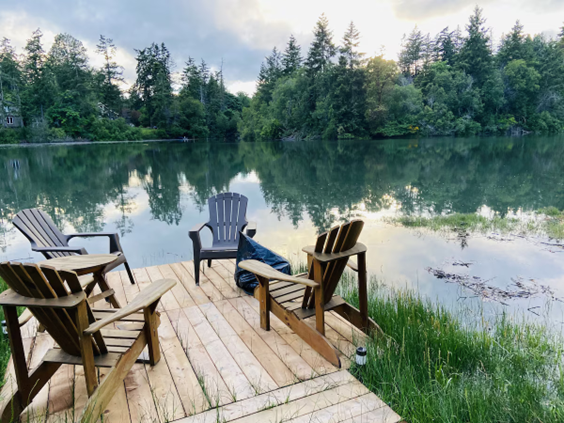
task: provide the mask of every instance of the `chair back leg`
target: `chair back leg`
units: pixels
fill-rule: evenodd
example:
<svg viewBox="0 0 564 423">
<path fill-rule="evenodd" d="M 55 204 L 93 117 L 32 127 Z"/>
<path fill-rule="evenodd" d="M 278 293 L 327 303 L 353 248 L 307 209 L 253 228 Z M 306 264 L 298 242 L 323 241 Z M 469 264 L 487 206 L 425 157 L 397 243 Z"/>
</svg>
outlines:
<svg viewBox="0 0 564 423">
<path fill-rule="evenodd" d="M 125 261 L 124 264 L 124 266 L 126 270 L 130 280 L 131 284 L 136 284 L 134 276 L 127 261 Z"/>
</svg>

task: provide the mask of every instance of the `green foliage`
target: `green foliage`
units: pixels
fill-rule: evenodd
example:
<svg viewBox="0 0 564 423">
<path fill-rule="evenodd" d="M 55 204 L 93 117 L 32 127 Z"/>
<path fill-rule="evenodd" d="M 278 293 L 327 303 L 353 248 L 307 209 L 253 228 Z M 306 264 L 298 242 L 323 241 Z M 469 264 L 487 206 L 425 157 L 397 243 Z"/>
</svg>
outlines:
<svg viewBox="0 0 564 423">
<path fill-rule="evenodd" d="M 0 42 L 0 121 L 6 122 L 6 110 L 22 118 L 25 129 L 17 132 L 22 140 L 41 142 L 49 140 L 143 138 L 142 131 L 124 130 L 122 122 L 110 123 L 119 118 L 139 128 L 152 128 L 159 138 L 213 138 L 227 140 L 370 138 L 412 136 L 519 135 L 530 132 L 555 133 L 564 130 L 564 37 L 551 39 L 541 35 L 530 37 L 519 22 L 502 38 L 498 51 L 492 51 L 492 42 L 482 9 L 476 7 L 463 31 L 445 28 L 433 37 L 416 28 L 404 38 L 398 60 L 385 60 L 382 55 L 366 59 L 358 49 L 360 34 L 352 21 L 347 28 L 340 44 L 336 44 L 327 18 L 323 14 L 316 23 L 308 51 L 304 53 L 292 34 L 282 52 L 275 46 L 260 66 L 256 93 L 252 99 L 241 93 L 234 95 L 226 90 L 222 65 L 215 71 L 203 60 L 199 63 L 190 57 L 182 70 L 180 88 L 173 84 L 173 59 L 168 49 L 162 42 L 137 50 L 136 80 L 126 96 L 121 90 L 123 68 L 116 62 L 117 50 L 113 40 L 101 35 L 95 51 L 103 58 L 102 66 L 95 70 L 89 63 L 86 49 L 81 41 L 68 34 L 58 34 L 48 53 L 43 49 L 41 30 L 34 31 L 20 56 L 6 38 Z M 13 142 L 14 132 L 3 132 L 2 139 Z"/>
<path fill-rule="evenodd" d="M 335 47 L 327 19 L 322 14 L 313 31 L 314 37 L 302 70 L 281 65 L 276 48 L 261 67 L 257 93 L 249 111 L 243 114 L 239 129 L 241 137 L 248 140 L 275 137 L 284 139 L 422 136 L 464 136 L 480 134 L 523 134 L 528 132 L 555 133 L 564 129 L 564 50 L 561 42 L 538 36 L 526 36 L 519 21 L 503 39 L 497 54 L 491 50 L 490 32 L 481 9 L 476 7 L 467 24 L 465 34 L 445 28 L 433 38 L 416 27 L 404 39 L 397 63 L 378 56 L 364 60 L 357 50 L 359 34 L 352 22 L 347 29 L 340 47 Z M 286 50 L 298 52 L 293 37 Z"/>
<path fill-rule="evenodd" d="M 19 142 L 22 138 L 22 131 L 17 129 L 7 128 L 0 127 L 0 144 L 15 144 Z"/>
<path fill-rule="evenodd" d="M 42 33 L 38 28 L 27 42 L 22 57 L 18 56 L 6 38 L 0 42 L 0 122 L 5 123 L 7 114 L 23 117 L 23 129 L 9 130 L 0 124 L 0 142 L 5 143 L 24 140 L 31 142 L 70 141 L 79 139 L 92 140 L 136 140 L 152 138 L 209 138 L 236 139 L 243 108 L 249 106 L 250 100 L 243 92 L 234 95 L 226 91 L 222 70 L 212 73 L 204 60 L 199 67 L 190 57 L 183 72 L 180 92 L 174 93 L 172 81 L 172 58 L 168 49 L 164 44 L 153 43 L 146 48 L 137 51 L 137 78 L 126 99 L 118 85 L 123 82 L 123 69 L 116 61 L 117 49 L 112 39 L 101 35 L 95 51 L 102 56 L 103 64 L 99 70 L 89 66 L 86 48 L 81 41 L 68 34 L 58 34 L 49 52 L 45 53 L 42 43 Z M 300 66 L 299 48 L 294 42 L 288 53 L 293 66 Z"/>
<path fill-rule="evenodd" d="M 385 336 L 369 339 L 367 347 L 368 352 L 366 366 L 353 366 L 350 371 L 407 421 L 416 423 L 437 422 L 555 422 L 564 420 L 564 375 L 561 358 L 563 353 L 562 338 L 545 327 L 527 322 L 512 321 L 506 315 L 482 320 L 480 313 L 457 306 L 450 310 L 408 290 L 397 291 L 385 288 L 372 278 L 368 302 L 369 316 L 381 326 Z M 358 308 L 358 290 L 355 277 L 345 274 L 337 292 Z"/>
</svg>

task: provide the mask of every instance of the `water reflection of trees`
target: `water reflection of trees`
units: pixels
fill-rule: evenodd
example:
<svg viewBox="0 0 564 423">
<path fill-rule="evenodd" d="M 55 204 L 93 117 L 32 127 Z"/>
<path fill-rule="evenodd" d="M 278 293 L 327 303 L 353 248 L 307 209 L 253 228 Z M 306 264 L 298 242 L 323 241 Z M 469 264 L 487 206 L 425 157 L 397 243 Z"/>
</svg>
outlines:
<svg viewBox="0 0 564 423">
<path fill-rule="evenodd" d="M 552 205 L 564 209 L 564 140 L 560 138 L 530 138 L 500 139 L 489 138 L 437 140 L 394 140 L 377 142 L 301 143 L 275 144 L 242 144 L 240 150 L 245 156 L 245 164 L 257 171 L 265 198 L 275 212 L 286 214 L 296 225 L 306 212 L 319 230 L 325 229 L 338 219 L 343 220 L 354 214 L 356 205 L 362 203 L 368 211 L 377 211 L 387 206 L 391 197 L 400 203 L 404 213 L 415 214 L 427 211 L 436 213 L 449 212 L 474 212 L 484 204 L 503 214 L 510 209 L 522 208 L 532 210 Z"/>
<path fill-rule="evenodd" d="M 138 180 L 147 196 L 152 217 L 169 224 L 179 224 L 183 213 L 182 198 L 190 197 L 197 207 L 204 208 L 208 197 L 229 187 L 230 181 L 239 173 L 256 171 L 266 203 L 280 216 L 285 214 L 296 226 L 306 214 L 320 231 L 338 221 L 355 216 L 361 203 L 369 211 L 378 211 L 389 204 L 390 199 L 397 201 L 405 213 L 438 212 L 474 212 L 484 204 L 503 214 L 510 208 L 535 209 L 551 205 L 564 209 L 564 142 L 560 138 L 532 138 L 512 139 L 396 140 L 377 142 L 334 142 L 207 144 L 172 144 L 168 143 L 95 145 L 63 147 L 17 148 L 0 150 L 0 222 L 8 222 L 20 209 L 39 206 L 49 213 L 58 225 L 69 224 L 81 231 L 98 231 L 104 226 L 104 208 L 112 203 L 120 215 L 114 223 L 123 236 L 131 230 L 133 222 L 129 216 L 134 211 L 137 198 L 128 190 L 132 179 Z M 6 229 L 6 223 L 2 223 L 2 234 Z"/>
</svg>

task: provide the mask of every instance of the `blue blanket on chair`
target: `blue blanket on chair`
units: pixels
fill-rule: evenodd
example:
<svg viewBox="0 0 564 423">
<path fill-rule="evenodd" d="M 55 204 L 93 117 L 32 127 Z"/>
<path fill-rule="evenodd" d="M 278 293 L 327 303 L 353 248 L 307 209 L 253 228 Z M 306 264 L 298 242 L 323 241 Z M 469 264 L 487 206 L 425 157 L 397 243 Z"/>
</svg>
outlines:
<svg viewBox="0 0 564 423">
<path fill-rule="evenodd" d="M 234 276 L 236 285 L 250 295 L 253 295 L 254 289 L 259 284 L 254 274 L 239 267 L 239 262 L 246 260 L 253 259 L 267 264 L 279 271 L 286 274 L 292 275 L 290 262 L 284 258 L 271 251 L 244 234 L 240 233 L 236 263 L 236 270 Z"/>
</svg>

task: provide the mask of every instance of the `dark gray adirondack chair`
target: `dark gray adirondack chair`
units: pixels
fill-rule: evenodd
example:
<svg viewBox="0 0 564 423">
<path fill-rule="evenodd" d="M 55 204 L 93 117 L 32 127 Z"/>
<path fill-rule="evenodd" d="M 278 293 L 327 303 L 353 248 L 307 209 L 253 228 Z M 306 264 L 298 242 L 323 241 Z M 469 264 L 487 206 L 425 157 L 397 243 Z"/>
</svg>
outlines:
<svg viewBox="0 0 564 423">
<path fill-rule="evenodd" d="M 110 264 L 103 270 L 103 274 L 107 273 L 123 263 L 132 284 L 134 284 L 135 280 L 122 249 L 119 241 L 119 237 L 117 233 L 79 233 L 67 235 L 62 233 L 47 214 L 41 210 L 37 209 L 24 209 L 17 214 L 12 222 L 23 234 L 31 243 L 32 250 L 43 254 L 48 259 L 73 255 L 79 255 L 88 254 L 84 248 L 69 246 L 68 240 L 77 237 L 99 237 L 104 236 L 109 238 L 110 254 L 118 256 L 117 260 Z"/>
<path fill-rule="evenodd" d="M 253 237 L 256 233 L 256 226 L 254 222 L 248 222 L 246 219 L 246 214 L 248 199 L 243 195 L 236 193 L 221 193 L 208 199 L 210 217 L 208 222 L 199 224 L 194 227 L 190 230 L 189 235 L 193 242 L 194 254 L 194 277 L 197 285 L 199 285 L 200 260 L 208 260 L 208 267 L 210 267 L 213 259 L 231 259 L 237 257 L 237 253 L 239 238 L 239 232 L 245 230 L 246 235 Z M 205 227 L 209 228 L 213 236 L 212 247 L 202 247 L 200 236 L 200 231 Z"/>
</svg>

